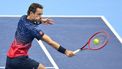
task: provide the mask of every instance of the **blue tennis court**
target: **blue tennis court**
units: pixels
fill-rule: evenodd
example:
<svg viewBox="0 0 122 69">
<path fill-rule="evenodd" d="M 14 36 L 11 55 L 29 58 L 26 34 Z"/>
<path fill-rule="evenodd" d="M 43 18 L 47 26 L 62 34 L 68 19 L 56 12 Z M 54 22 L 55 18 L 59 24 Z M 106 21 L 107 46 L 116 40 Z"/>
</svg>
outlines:
<svg viewBox="0 0 122 69">
<path fill-rule="evenodd" d="M 45 65 L 47 68 L 48 69 L 121 69 L 122 67 L 122 45 L 122 41 L 120 38 L 120 37 L 111 26 L 103 16 L 53 16 L 51 17 L 55 22 L 55 24 L 53 25 L 40 25 L 39 28 L 41 28 L 45 34 L 46 33 L 48 35 L 67 49 L 71 50 L 75 50 L 79 48 L 87 42 L 88 38 L 96 32 L 103 30 L 107 31 L 110 35 L 109 43 L 108 43 L 106 47 L 100 50 L 95 51 L 85 50 L 77 54 L 76 55 L 76 56 L 70 58 L 60 53 L 44 42 L 35 40 L 34 39 L 32 47 L 29 52 L 30 57 Z M 6 54 L 12 41 L 13 41 L 15 32 L 16 31 L 17 23 L 20 17 L 12 16 L 1 16 L 0 19 L 0 60 L 0 69 L 4 69 L 5 65 L 6 58 Z"/>
</svg>

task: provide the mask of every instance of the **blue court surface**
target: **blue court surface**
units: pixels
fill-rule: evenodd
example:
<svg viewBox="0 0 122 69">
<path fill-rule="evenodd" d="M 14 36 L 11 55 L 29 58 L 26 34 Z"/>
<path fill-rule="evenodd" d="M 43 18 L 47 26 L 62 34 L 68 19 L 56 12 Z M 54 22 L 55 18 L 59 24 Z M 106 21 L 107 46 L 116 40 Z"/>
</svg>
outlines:
<svg viewBox="0 0 122 69">
<path fill-rule="evenodd" d="M 45 65 L 47 68 L 48 69 L 121 69 L 122 67 L 122 41 L 119 36 L 112 27 L 103 16 L 57 16 L 53 16 L 52 19 L 55 20 L 55 24 L 53 25 L 40 25 L 39 28 L 41 28 L 43 31 L 45 33 L 51 37 L 51 38 L 59 43 L 64 47 L 67 49 L 75 51 L 73 50 L 75 50 L 79 48 L 87 42 L 88 38 L 96 32 L 103 30 L 107 31 L 110 35 L 109 43 L 103 49 L 95 51 L 85 50 L 80 52 L 76 54 L 76 56 L 70 58 L 60 53 L 44 42 L 42 41 L 37 41 L 36 38 L 33 42 L 33 45 L 29 52 L 30 57 Z M 0 58 L 0 69 L 4 69 L 6 60 L 6 54 L 12 41 L 13 41 L 15 32 L 16 31 L 17 23 L 20 17 L 7 16 L 5 17 L 0 17 Z"/>
</svg>

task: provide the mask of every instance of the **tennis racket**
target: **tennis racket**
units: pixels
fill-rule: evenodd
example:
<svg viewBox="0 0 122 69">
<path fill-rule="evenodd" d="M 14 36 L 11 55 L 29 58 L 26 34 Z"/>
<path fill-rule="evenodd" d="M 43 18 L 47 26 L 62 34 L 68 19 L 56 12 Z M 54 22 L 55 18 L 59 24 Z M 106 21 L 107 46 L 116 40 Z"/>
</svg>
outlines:
<svg viewBox="0 0 122 69">
<path fill-rule="evenodd" d="M 107 45 L 108 44 L 109 34 L 105 31 L 99 31 L 101 32 L 97 32 L 92 35 L 88 40 L 85 45 L 84 45 L 80 48 L 74 51 L 73 53 L 75 54 L 83 50 L 97 50 L 101 49 Z M 97 39 L 95 38 L 99 39 L 99 44 L 94 44 L 94 41 L 93 43 L 94 39 Z M 89 47 L 86 47 L 87 46 Z"/>
</svg>

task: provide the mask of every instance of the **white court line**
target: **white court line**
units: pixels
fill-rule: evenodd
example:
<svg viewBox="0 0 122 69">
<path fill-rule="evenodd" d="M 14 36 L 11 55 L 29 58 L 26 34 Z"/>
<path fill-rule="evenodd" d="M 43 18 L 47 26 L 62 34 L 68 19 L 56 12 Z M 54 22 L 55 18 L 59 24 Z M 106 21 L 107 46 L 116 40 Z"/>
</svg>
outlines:
<svg viewBox="0 0 122 69">
<path fill-rule="evenodd" d="M 43 17 L 86 17 L 87 18 L 92 17 L 96 18 L 97 17 L 101 17 L 101 15 L 83 15 L 85 16 L 81 15 L 83 16 L 79 15 L 43 15 Z M 24 15 L 22 15 L 0 15 L 0 17 L 20 17 Z"/>
<path fill-rule="evenodd" d="M 56 69 L 53 67 L 46 67 L 46 69 Z M 3 67 L 0 67 L 0 69 L 5 69 L 4 65 Z"/>
<path fill-rule="evenodd" d="M 50 54 L 40 39 L 39 42 L 37 39 L 37 43 L 38 42 L 40 46 L 43 50 L 50 61 L 54 67 L 55 69 L 59 69 L 59 68 L 55 62 Z"/>
<path fill-rule="evenodd" d="M 120 42 L 122 45 L 122 39 L 112 26 L 107 20 L 104 16 L 101 16 L 101 17 L 104 22 L 114 34 Z"/>
<path fill-rule="evenodd" d="M 1 65 L 0 69 L 5 69 L 4 65 L 3 68 Z"/>
</svg>

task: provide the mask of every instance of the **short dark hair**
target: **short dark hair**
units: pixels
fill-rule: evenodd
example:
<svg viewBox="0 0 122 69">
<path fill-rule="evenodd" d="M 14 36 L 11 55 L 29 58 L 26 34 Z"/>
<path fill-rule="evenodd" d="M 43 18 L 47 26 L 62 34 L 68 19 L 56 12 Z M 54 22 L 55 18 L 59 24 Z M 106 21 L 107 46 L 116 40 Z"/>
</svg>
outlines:
<svg viewBox="0 0 122 69">
<path fill-rule="evenodd" d="M 32 3 L 29 7 L 27 13 L 27 15 L 30 15 L 30 11 L 31 12 L 35 13 L 37 8 L 43 9 L 43 6 L 37 3 Z"/>
</svg>

